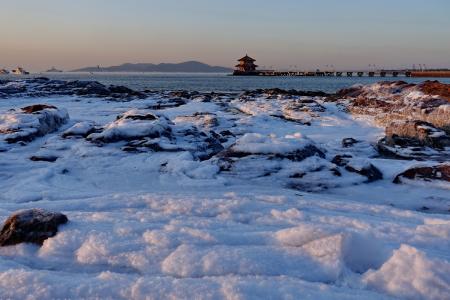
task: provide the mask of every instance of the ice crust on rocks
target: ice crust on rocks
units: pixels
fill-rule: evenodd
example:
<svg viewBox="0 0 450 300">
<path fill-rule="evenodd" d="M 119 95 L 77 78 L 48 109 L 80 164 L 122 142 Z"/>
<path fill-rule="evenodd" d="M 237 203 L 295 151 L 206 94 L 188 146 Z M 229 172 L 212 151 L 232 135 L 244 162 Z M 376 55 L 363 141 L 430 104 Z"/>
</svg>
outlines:
<svg viewBox="0 0 450 300">
<path fill-rule="evenodd" d="M 129 140 L 146 137 L 156 138 L 165 135 L 170 135 L 170 126 L 169 128 L 170 121 L 163 116 L 158 116 L 147 111 L 131 110 L 118 117 L 115 121 L 109 124 L 99 133 L 94 133 L 88 136 L 89 140 L 109 143 L 118 141 Z"/>
<path fill-rule="evenodd" d="M 54 106 L 43 105 L 39 105 L 29 106 L 16 110 L 0 112 L 0 142 L 6 143 L 29 142 L 38 137 L 40 137 L 57 130 L 62 125 L 68 121 L 69 117 L 67 110 L 63 109 L 59 109 Z"/>
</svg>

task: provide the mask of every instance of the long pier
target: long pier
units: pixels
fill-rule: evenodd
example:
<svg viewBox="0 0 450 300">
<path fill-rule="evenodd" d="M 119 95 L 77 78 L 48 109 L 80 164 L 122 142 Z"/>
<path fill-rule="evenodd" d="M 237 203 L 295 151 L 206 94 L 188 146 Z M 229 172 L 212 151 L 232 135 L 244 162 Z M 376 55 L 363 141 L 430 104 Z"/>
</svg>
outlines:
<svg viewBox="0 0 450 300">
<path fill-rule="evenodd" d="M 286 71 L 264 70 L 255 70 L 257 71 L 247 72 L 236 71 L 232 74 L 235 76 L 283 76 L 288 77 L 288 76 L 311 77 L 433 77 L 450 78 L 450 71 L 416 70 L 390 70 L 368 71 Z"/>
<path fill-rule="evenodd" d="M 232 75 L 239 76 L 285 76 L 316 77 L 398 77 L 400 76 L 409 77 L 413 76 L 411 71 L 285 71 L 263 70 L 258 70 L 253 72 L 243 72 L 235 71 Z"/>
</svg>

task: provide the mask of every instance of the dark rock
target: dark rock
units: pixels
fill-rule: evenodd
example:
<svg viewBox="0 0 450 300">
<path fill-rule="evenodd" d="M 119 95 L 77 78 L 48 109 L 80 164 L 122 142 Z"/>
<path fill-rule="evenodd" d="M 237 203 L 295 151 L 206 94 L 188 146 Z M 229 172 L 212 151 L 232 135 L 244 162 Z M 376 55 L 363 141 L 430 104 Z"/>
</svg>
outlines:
<svg viewBox="0 0 450 300">
<path fill-rule="evenodd" d="M 42 110 L 47 109 L 57 109 L 55 106 L 43 104 L 37 104 L 35 105 L 27 106 L 20 109 L 25 113 L 27 113 L 29 114 L 42 111 Z"/>
<path fill-rule="evenodd" d="M 32 78 L 30 81 L 34 83 L 46 83 L 50 81 L 50 79 L 46 77 L 34 77 L 36 78 Z"/>
<path fill-rule="evenodd" d="M 125 119 L 138 120 L 145 120 L 149 121 L 156 120 L 159 118 L 152 114 L 139 115 L 135 114 L 137 115 L 128 115 L 124 117 Z M 119 119 L 123 117 L 119 116 L 116 118 Z"/>
<path fill-rule="evenodd" d="M 187 104 L 187 101 L 180 98 L 177 98 L 173 99 L 164 99 L 164 101 L 158 101 L 158 103 L 153 105 L 150 105 L 146 107 L 147 109 L 156 110 L 163 110 L 165 109 L 177 107 Z"/>
<path fill-rule="evenodd" d="M 301 172 L 303 173 L 296 173 L 289 176 L 289 178 L 296 179 L 302 178 L 307 174 L 305 173 Z"/>
<path fill-rule="evenodd" d="M 131 89 L 127 87 L 123 86 L 119 86 L 111 85 L 109 88 L 109 89 L 111 93 L 126 94 L 131 94 L 135 92 Z"/>
<path fill-rule="evenodd" d="M 344 167 L 347 171 L 356 173 L 361 175 L 367 177 L 367 179 L 366 183 L 368 183 L 383 179 L 383 175 L 382 174 L 376 167 L 371 164 L 369 164 L 361 168 L 355 167 L 349 164 Z"/>
<path fill-rule="evenodd" d="M 372 182 L 374 181 L 383 179 L 383 175 L 376 167 L 369 163 L 362 166 L 355 166 L 351 161 L 352 155 L 336 155 L 331 162 L 340 167 L 344 167 L 349 172 L 356 173 L 361 175 L 367 177 L 366 183 Z M 337 176 L 341 176 L 342 175 L 338 169 L 332 169 L 331 171 Z"/>
<path fill-rule="evenodd" d="M 10 216 L 5 222 L 0 232 L 0 246 L 7 246 L 25 242 L 28 243 L 34 243 L 40 245 L 42 245 L 45 240 L 56 235 L 59 225 L 67 223 L 69 219 L 64 214 L 48 211 L 41 209 L 30 209 L 19 211 Z"/>
<path fill-rule="evenodd" d="M 51 155 L 47 156 L 41 155 L 30 156 L 30 160 L 35 161 L 53 162 L 55 162 L 58 158 L 57 156 L 53 156 Z"/>
<path fill-rule="evenodd" d="M 87 82 L 86 84 L 82 83 L 80 89 L 76 91 L 76 94 L 81 96 L 86 95 L 105 96 L 109 96 L 111 93 L 107 87 L 100 83 L 96 82 Z"/>
<path fill-rule="evenodd" d="M 351 155 L 337 155 L 330 161 L 338 166 L 342 166 L 340 167 L 346 166 L 349 162 L 349 158 L 353 158 L 352 157 Z"/>
<path fill-rule="evenodd" d="M 344 148 L 348 148 L 359 142 L 359 141 L 355 140 L 357 139 L 351 138 L 344 138 L 342 141 L 342 145 Z"/>
<path fill-rule="evenodd" d="M 330 169 L 330 170 L 333 174 L 334 175 L 340 177 L 342 176 L 342 173 L 338 170 L 340 169 L 334 168 Z"/>
<path fill-rule="evenodd" d="M 315 146 L 313 145 L 308 145 L 302 149 L 293 152 L 281 154 L 276 154 L 275 157 L 279 158 L 288 159 L 292 161 L 297 161 L 295 162 L 301 161 L 309 157 L 313 156 L 317 156 L 321 158 L 325 158 L 325 156 L 324 152 Z"/>
<path fill-rule="evenodd" d="M 330 94 L 320 91 L 310 91 L 292 90 L 294 89 L 289 90 L 285 90 L 277 88 L 273 88 L 269 89 L 259 89 L 251 91 L 246 91 L 241 95 L 244 96 L 251 96 L 249 97 L 255 96 L 259 94 L 265 94 L 269 96 L 283 95 L 286 96 L 298 96 L 319 97 L 325 97 L 330 96 Z"/>
<path fill-rule="evenodd" d="M 396 176 L 393 182 L 397 184 L 402 183 L 401 179 L 404 178 L 412 180 L 421 179 L 427 181 L 436 180 L 440 180 L 450 182 L 450 164 L 442 164 L 429 167 L 417 167 L 409 169 Z"/>
<path fill-rule="evenodd" d="M 194 97 L 199 95 L 199 92 L 194 91 L 190 91 L 182 90 L 180 91 L 173 91 L 169 93 L 169 97 L 174 98 L 191 99 Z"/>
<path fill-rule="evenodd" d="M 7 86 L 1 87 L 0 85 L 0 91 L 2 94 L 9 95 L 17 94 L 26 92 L 26 90 L 27 90 L 25 86 Z"/>
<path fill-rule="evenodd" d="M 224 130 L 220 132 L 220 135 L 225 136 L 230 136 L 234 137 L 235 135 L 229 130 Z"/>
</svg>

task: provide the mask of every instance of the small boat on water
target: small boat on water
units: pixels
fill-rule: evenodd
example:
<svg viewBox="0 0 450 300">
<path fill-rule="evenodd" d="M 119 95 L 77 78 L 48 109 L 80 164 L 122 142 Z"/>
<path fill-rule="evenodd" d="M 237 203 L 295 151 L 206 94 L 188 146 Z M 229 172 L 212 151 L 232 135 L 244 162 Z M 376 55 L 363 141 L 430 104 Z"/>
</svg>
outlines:
<svg viewBox="0 0 450 300">
<path fill-rule="evenodd" d="M 9 71 L 5 69 L 0 69 L 0 75 L 5 75 L 9 74 Z"/>
<path fill-rule="evenodd" d="M 52 68 L 46 71 L 46 73 L 61 73 L 64 71 L 54 68 L 56 67 L 52 67 Z"/>
<path fill-rule="evenodd" d="M 26 75 L 30 74 L 29 72 L 25 70 L 21 67 L 17 67 L 16 69 L 12 70 L 12 74 L 19 75 Z"/>
</svg>

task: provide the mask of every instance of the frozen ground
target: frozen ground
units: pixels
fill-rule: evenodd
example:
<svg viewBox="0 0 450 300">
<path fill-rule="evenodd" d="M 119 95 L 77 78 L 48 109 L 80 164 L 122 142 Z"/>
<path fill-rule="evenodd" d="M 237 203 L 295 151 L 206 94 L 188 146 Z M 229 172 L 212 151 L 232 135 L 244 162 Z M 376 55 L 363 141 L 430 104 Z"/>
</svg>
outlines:
<svg viewBox="0 0 450 300">
<path fill-rule="evenodd" d="M 67 298 L 184 299 L 450 299 L 450 200 L 448 184 L 429 185 L 425 183 L 392 184 L 394 177 L 411 166 L 432 163 L 381 159 L 372 146 L 383 136 L 384 129 L 375 126 L 369 118 L 360 118 L 347 114 L 336 104 L 323 102 L 320 98 L 270 99 L 263 97 L 251 100 L 225 98 L 215 101 L 193 100 L 184 105 L 152 111 L 161 96 L 155 95 L 149 98 L 125 102 L 64 96 L 40 98 L 13 98 L 0 100 L 4 127 L 12 122 L 10 109 L 40 103 L 52 105 L 67 111 L 71 119 L 55 132 L 47 134 L 23 145 L 0 143 L 0 220 L 19 209 L 38 207 L 64 212 L 70 220 L 54 238 L 46 240 L 42 247 L 26 244 L 0 248 L 0 298 L 35 299 Z M 372 165 L 383 173 L 383 179 L 369 183 L 366 177 L 340 169 L 341 176 L 332 173 L 337 168 L 330 160 L 337 154 L 351 154 L 354 167 Z M 225 155 L 211 149 L 213 137 L 196 134 L 210 130 L 217 132 L 230 131 L 221 142 Z M 315 155 L 299 159 L 298 154 L 309 146 L 315 146 Z M 344 149 L 341 140 L 351 137 L 361 142 Z M 30 161 L 31 156 L 58 158 L 54 162 Z M 137 147 L 128 141 L 150 135 L 156 131 L 162 136 L 140 139 Z M 85 138 L 79 136 L 97 126 L 98 131 Z M 299 105 L 298 99 L 316 101 Z M 131 115 L 152 119 L 126 118 Z"/>
</svg>

